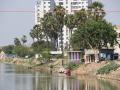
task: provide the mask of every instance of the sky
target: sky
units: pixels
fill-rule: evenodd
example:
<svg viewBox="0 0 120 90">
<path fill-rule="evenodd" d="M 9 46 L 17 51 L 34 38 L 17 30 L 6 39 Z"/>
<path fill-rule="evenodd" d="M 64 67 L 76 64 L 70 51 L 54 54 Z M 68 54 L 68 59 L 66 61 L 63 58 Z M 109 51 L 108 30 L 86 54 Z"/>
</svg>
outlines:
<svg viewBox="0 0 120 90">
<path fill-rule="evenodd" d="M 29 45 L 32 41 L 32 40 L 29 35 L 29 33 L 32 28 L 34 24 L 34 12 L 1 12 L 4 11 L 34 11 L 34 7 L 36 0 L 0 0 L 0 46 L 8 45 L 10 44 L 14 44 L 14 38 L 16 37 L 20 38 L 23 36 L 21 35 L 26 35 L 28 38 L 28 43 Z M 112 11 L 120 11 L 120 0 L 98 0 L 100 1 L 105 5 L 105 9 L 107 12 L 106 19 L 110 22 L 111 22 L 115 25 L 120 25 L 120 12 L 109 12 Z"/>
</svg>

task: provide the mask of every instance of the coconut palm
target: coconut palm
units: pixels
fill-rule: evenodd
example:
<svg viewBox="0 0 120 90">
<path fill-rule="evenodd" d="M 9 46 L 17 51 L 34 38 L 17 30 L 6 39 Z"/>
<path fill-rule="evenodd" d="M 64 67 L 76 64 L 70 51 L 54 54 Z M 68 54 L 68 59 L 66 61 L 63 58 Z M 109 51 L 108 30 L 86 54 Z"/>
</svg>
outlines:
<svg viewBox="0 0 120 90">
<path fill-rule="evenodd" d="M 104 8 L 104 5 L 100 2 L 96 2 L 98 1 L 94 2 L 88 7 L 88 10 L 89 16 L 96 20 L 100 20 L 103 19 L 106 14 L 103 8 Z"/>
<path fill-rule="evenodd" d="M 20 46 L 21 44 L 20 40 L 18 39 L 20 38 L 14 38 L 14 43 L 16 46 Z"/>
<path fill-rule="evenodd" d="M 34 34 L 32 30 L 31 31 L 30 33 L 29 33 L 34 43 Z"/>
<path fill-rule="evenodd" d="M 62 56 L 64 55 L 63 48 L 63 29 L 64 23 L 65 9 L 61 6 L 56 6 L 53 12 L 54 16 L 58 23 L 58 26 L 57 27 L 59 30 L 61 42 L 61 46 Z"/>
<path fill-rule="evenodd" d="M 74 27 L 75 29 L 75 25 L 76 21 L 75 23 L 75 18 L 73 14 L 68 14 L 64 17 L 66 18 L 64 19 L 66 27 L 69 28 L 69 36 L 71 37 L 73 30 Z M 70 44 L 68 48 L 69 50 L 70 48 Z M 70 41 L 70 38 L 69 39 Z"/>
<path fill-rule="evenodd" d="M 43 17 L 41 21 L 42 27 L 44 30 L 44 34 L 45 32 L 46 39 L 48 43 L 49 46 L 49 42 L 48 39 L 52 39 L 49 41 L 51 41 L 53 45 L 52 45 L 54 50 L 57 48 L 56 45 L 58 37 L 58 32 L 59 28 L 58 30 L 58 24 L 56 20 L 53 15 L 53 13 L 49 12 L 50 13 L 46 13 L 44 16 L 44 19 Z"/>
<path fill-rule="evenodd" d="M 88 18 L 87 15 L 88 17 L 87 11 L 85 9 L 81 9 L 81 10 L 75 13 L 75 18 L 76 26 L 77 28 L 81 26 L 81 25 L 85 25 L 85 23 Z"/>
<path fill-rule="evenodd" d="M 43 30 L 40 25 L 35 25 L 32 30 L 31 29 L 30 35 L 32 38 L 38 40 L 36 41 L 41 41 L 44 37 L 44 35 Z"/>
<path fill-rule="evenodd" d="M 68 14 L 67 16 L 66 14 L 64 21 L 65 19 L 65 25 L 69 28 L 70 32 L 70 36 L 72 33 L 73 28 L 75 28 L 75 25 L 76 21 L 75 23 L 75 18 L 73 14 Z"/>
<path fill-rule="evenodd" d="M 57 20 L 58 24 L 57 28 L 59 29 L 60 37 L 61 41 L 61 45 L 62 57 L 64 56 L 63 45 L 63 29 L 64 23 L 65 9 L 61 6 L 56 6 L 54 9 L 53 13 L 56 20 Z M 63 59 L 62 61 L 62 66 L 63 64 Z"/>
<path fill-rule="evenodd" d="M 24 45 L 27 41 L 27 36 L 25 35 L 23 35 L 21 39 L 21 40 Z"/>
</svg>

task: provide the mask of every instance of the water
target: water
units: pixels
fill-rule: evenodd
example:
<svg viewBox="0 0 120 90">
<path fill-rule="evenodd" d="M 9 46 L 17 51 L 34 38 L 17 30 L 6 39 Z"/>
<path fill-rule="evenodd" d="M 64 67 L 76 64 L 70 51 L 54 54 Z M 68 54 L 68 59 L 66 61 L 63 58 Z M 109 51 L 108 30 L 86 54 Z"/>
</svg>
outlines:
<svg viewBox="0 0 120 90">
<path fill-rule="evenodd" d="M 102 80 L 91 77 L 86 77 L 82 76 L 77 79 L 70 77 L 63 76 L 59 75 L 51 75 L 37 72 L 33 72 L 23 67 L 19 66 L 12 65 L 8 64 L 0 64 L 0 90 L 120 90 L 120 83 L 119 81 L 107 80 Z"/>
</svg>

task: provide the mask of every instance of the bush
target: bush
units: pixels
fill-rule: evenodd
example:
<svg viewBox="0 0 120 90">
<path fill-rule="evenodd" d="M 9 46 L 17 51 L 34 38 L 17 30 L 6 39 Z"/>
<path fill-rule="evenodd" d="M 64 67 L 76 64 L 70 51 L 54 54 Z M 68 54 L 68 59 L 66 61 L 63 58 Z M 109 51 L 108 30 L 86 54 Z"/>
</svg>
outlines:
<svg viewBox="0 0 120 90">
<path fill-rule="evenodd" d="M 34 52 L 31 50 L 32 49 L 26 46 L 15 46 L 13 51 L 14 51 L 15 54 L 17 54 L 17 56 L 22 57 L 29 56 L 30 57 L 34 56 Z"/>
<path fill-rule="evenodd" d="M 120 65 L 113 62 L 111 62 L 111 63 L 103 67 L 98 70 L 97 69 L 97 74 L 106 74 L 110 73 L 110 71 L 114 70 L 115 71 L 118 67 L 119 69 Z"/>
<path fill-rule="evenodd" d="M 43 59 L 45 59 L 43 60 L 47 62 L 50 61 L 51 55 L 50 54 L 50 50 L 46 48 L 42 51 L 42 53 L 41 54 Z"/>
<path fill-rule="evenodd" d="M 81 62 L 71 62 L 65 66 L 67 67 L 65 68 L 68 68 L 72 70 L 73 70 L 79 67 L 80 63 Z"/>
</svg>

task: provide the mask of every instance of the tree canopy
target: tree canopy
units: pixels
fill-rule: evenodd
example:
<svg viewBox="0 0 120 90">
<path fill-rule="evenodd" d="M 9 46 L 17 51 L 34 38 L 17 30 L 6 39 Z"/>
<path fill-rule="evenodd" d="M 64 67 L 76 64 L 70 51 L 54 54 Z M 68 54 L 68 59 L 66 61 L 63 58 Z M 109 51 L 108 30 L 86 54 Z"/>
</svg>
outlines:
<svg viewBox="0 0 120 90">
<path fill-rule="evenodd" d="M 99 49 L 103 47 L 107 47 L 114 46 L 114 44 L 116 44 L 117 33 L 115 32 L 114 27 L 115 26 L 111 26 L 113 25 L 109 23 L 104 20 L 105 21 L 98 21 L 92 20 L 88 20 L 86 23 L 86 25 L 78 28 L 74 33 L 71 39 L 71 43 L 74 49 L 79 49 L 84 48 L 91 49 L 89 48 L 93 49 L 96 48 L 94 49 Z"/>
</svg>

